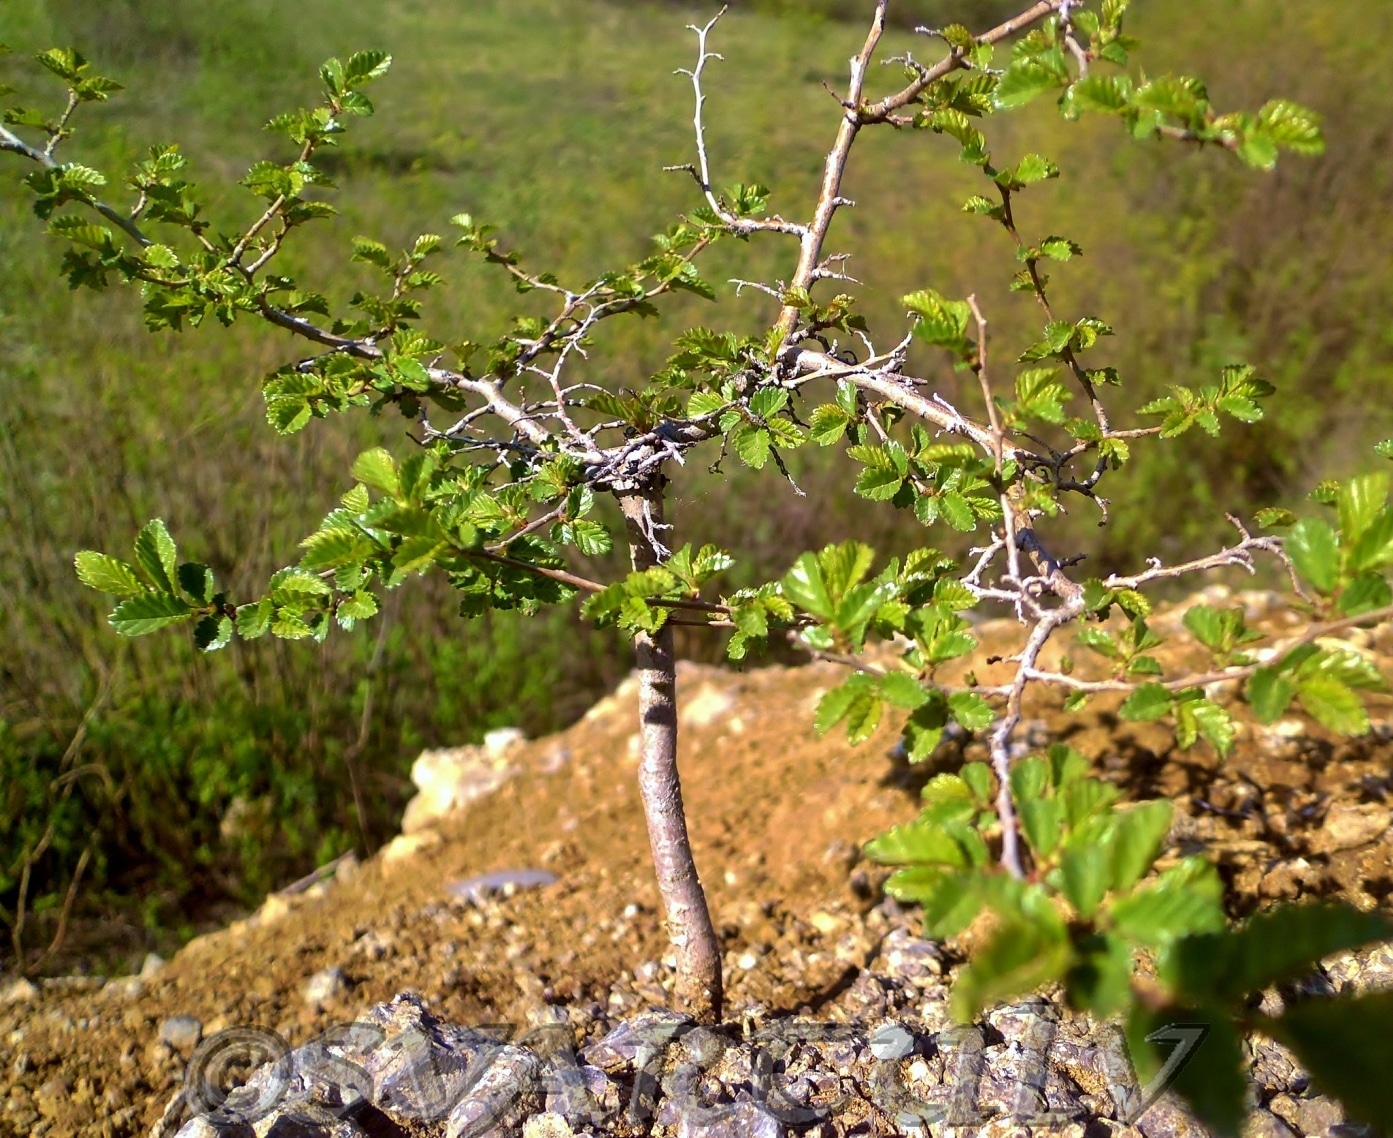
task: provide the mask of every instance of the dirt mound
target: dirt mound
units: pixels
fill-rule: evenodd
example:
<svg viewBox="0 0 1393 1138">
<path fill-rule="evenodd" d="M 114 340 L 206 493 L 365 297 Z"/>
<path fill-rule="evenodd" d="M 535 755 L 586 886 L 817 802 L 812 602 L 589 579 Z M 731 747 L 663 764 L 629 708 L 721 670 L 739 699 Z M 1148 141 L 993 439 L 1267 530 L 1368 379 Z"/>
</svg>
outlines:
<svg viewBox="0 0 1393 1138">
<path fill-rule="evenodd" d="M 544 1002 L 620 1015 L 667 1003 L 671 973 L 636 785 L 636 691 L 627 683 L 567 731 L 508 751 L 517 772 L 448 821 L 401 838 L 363 866 L 339 865 L 336 876 L 293 894 L 274 894 L 257 915 L 192 942 L 156 975 L 108 981 L 79 977 L 10 986 L 0 1019 L 0 1135 L 146 1135 L 180 1083 L 186 1058 L 201 1036 L 238 1024 L 270 1029 L 295 1045 L 406 989 L 420 994 L 441 1018 L 459 1024 L 521 1023 Z M 833 664 L 733 672 L 689 665 L 681 669 L 682 771 L 695 851 L 726 952 L 729 1012 L 735 1018 L 821 1008 L 850 987 L 879 945 L 867 913 L 879 900 L 881 872 L 858 859 L 863 841 L 915 813 L 918 790 L 930 775 L 982 755 L 977 742 L 948 746 L 918 769 L 894 757 L 898 723 L 886 721 L 871 742 L 853 749 L 837 734 L 818 740 L 810 727 L 817 699 L 847 673 Z M 1224 764 L 1204 744 L 1179 754 L 1163 725 L 1122 723 L 1103 699 L 1082 715 L 1065 716 L 1047 696 L 1028 704 L 1030 745 L 1063 738 L 1096 760 L 1097 771 L 1134 798 L 1169 797 L 1179 808 L 1170 854 L 1208 852 L 1232 884 L 1235 915 L 1277 898 L 1338 894 L 1363 906 L 1384 905 L 1393 887 L 1389 802 L 1393 705 L 1383 696 L 1373 701 L 1374 732 L 1343 744 L 1294 714 L 1267 729 L 1243 724 L 1235 750 Z M 504 891 L 487 903 L 449 887 L 493 870 L 547 870 L 554 883 Z M 970 663 L 984 683 L 995 682 L 1002 666 L 985 663 L 1019 642 L 1015 624 L 995 621 L 978 629 L 983 648 Z M 1299 619 L 1264 594 L 1243 594 L 1252 621 L 1275 637 L 1289 636 Z M 1386 665 L 1393 638 L 1387 629 L 1355 638 Z M 1178 628 L 1178 614 L 1160 614 L 1152 625 L 1165 632 Z"/>
</svg>

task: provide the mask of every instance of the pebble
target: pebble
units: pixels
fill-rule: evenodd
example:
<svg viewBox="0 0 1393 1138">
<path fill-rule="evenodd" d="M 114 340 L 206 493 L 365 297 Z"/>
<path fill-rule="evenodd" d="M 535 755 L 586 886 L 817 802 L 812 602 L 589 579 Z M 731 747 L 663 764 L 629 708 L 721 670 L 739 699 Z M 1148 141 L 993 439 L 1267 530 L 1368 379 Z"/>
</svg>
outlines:
<svg viewBox="0 0 1393 1138">
<path fill-rule="evenodd" d="M 1378 840 L 1387 834 L 1393 819 L 1393 812 L 1380 804 L 1334 805 L 1327 814 L 1320 831 L 1313 836 L 1311 845 L 1318 853 L 1330 853 L 1359 847 Z"/>
<path fill-rule="evenodd" d="M 339 967 L 329 967 L 313 975 L 302 988 L 302 994 L 307 1004 L 317 1009 L 332 1002 L 345 992 L 347 984 L 344 972 Z"/>
<path fill-rule="evenodd" d="M 563 1115 L 548 1111 L 528 1118 L 523 1129 L 523 1138 L 573 1138 L 575 1133 Z"/>
<path fill-rule="evenodd" d="M 203 1025 L 199 1019 L 186 1015 L 177 1015 L 165 1019 L 161 1024 L 159 1031 L 159 1040 L 181 1054 L 188 1055 L 196 1048 L 202 1037 Z"/>
<path fill-rule="evenodd" d="M 526 742 L 526 733 L 518 727 L 502 727 L 487 732 L 484 737 L 483 744 L 485 752 L 492 758 L 500 758 L 515 748 Z"/>
<path fill-rule="evenodd" d="M 158 976 L 166 966 L 166 961 L 156 953 L 151 952 L 147 954 L 137 975 L 140 979 L 148 981 Z"/>
<path fill-rule="evenodd" d="M 0 1003 L 11 1004 L 31 1001 L 38 998 L 41 989 L 26 978 L 21 977 L 15 979 L 4 988 L 3 993 L 0 997 Z"/>
<path fill-rule="evenodd" d="M 446 889 L 452 896 L 480 905 L 493 893 L 502 892 L 510 896 L 517 888 L 538 887 L 553 884 L 558 880 L 557 875 L 546 870 L 528 869 L 504 869 L 447 884 Z"/>
</svg>

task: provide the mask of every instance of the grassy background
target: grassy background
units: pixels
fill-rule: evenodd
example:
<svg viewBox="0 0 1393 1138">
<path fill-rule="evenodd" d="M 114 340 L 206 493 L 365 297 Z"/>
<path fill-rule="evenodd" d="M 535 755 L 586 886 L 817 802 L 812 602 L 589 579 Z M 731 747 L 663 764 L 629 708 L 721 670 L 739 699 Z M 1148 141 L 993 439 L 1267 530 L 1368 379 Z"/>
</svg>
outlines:
<svg viewBox="0 0 1393 1138">
<path fill-rule="evenodd" d="M 263 422 L 258 378 L 300 349 L 255 327 L 148 336 L 129 295 L 71 296 L 57 273 L 58 244 L 41 236 L 12 160 L 0 166 L 0 576 L 0 907 L 12 922 L 27 862 L 28 946 L 43 945 L 80 863 L 79 916 L 101 917 L 98 955 L 113 965 L 351 846 L 369 851 L 393 830 L 420 747 L 469 741 L 506 722 L 540 732 L 563 724 L 629 667 L 623 648 L 609 636 L 576 634 L 571 613 L 463 624 L 441 587 L 421 581 L 393 596 L 382 621 L 319 647 L 261 642 L 202 659 L 177 635 L 125 645 L 104 626 L 102 601 L 75 583 L 70 557 L 80 547 L 122 550 L 147 516 L 163 516 L 188 550 L 243 593 L 292 557 L 295 543 L 344 489 L 351 456 L 376 441 L 401 449 L 401 420 L 319 421 L 292 441 L 275 438 Z M 1196 551 L 1223 533 L 1222 511 L 1297 499 L 1317 478 L 1347 472 L 1387 433 L 1393 329 L 1388 307 L 1393 86 L 1380 59 L 1393 9 L 1373 5 L 1351 37 L 1335 0 L 1150 1 L 1136 5 L 1147 70 L 1200 72 L 1224 108 L 1286 94 L 1326 113 L 1330 154 L 1259 176 L 1222 155 L 1127 142 L 1110 122 L 1063 123 L 1045 106 L 989 125 L 1001 160 L 1034 149 L 1052 156 L 1066 176 L 1024 198 L 1021 220 L 1028 233 L 1063 232 L 1087 253 L 1055 274 L 1058 309 L 1108 319 L 1119 333 L 1102 354 L 1125 378 L 1114 421 L 1173 382 L 1209 382 L 1223 362 L 1249 360 L 1280 389 L 1266 424 L 1138 453 L 1137 464 L 1113 484 L 1113 523 L 1101 531 L 1082 506 L 1055 527 L 1055 549 L 1087 551 L 1098 570 Z M 67 157 L 115 171 L 154 142 L 181 141 L 216 213 L 234 222 L 257 208 L 243 191 L 220 191 L 273 146 L 259 126 L 274 113 L 312 99 L 314 69 L 325 56 L 381 45 L 398 61 L 374 93 L 380 111 L 336 155 L 341 220 L 309 230 L 290 257 L 327 291 L 347 295 L 359 279 L 343 255 L 356 232 L 400 244 L 463 209 L 495 223 L 532 264 L 580 278 L 642 255 L 648 237 L 694 203 L 691 181 L 660 169 L 691 157 L 689 86 L 672 72 L 693 59 L 687 21 L 710 14 L 670 3 L 543 0 L 204 1 L 9 0 L 0 33 L 20 54 L 72 42 L 129 90 L 85 115 Z M 1038 326 L 1029 301 L 1004 291 L 1015 263 L 996 229 L 956 210 L 979 179 L 945 139 L 879 130 L 862 136 L 832 245 L 853 251 L 860 298 L 883 339 L 899 338 L 901 294 L 925 286 L 984 299 L 1002 360 Z M 799 215 L 812 197 L 838 114 L 821 81 L 841 82 L 865 0 L 750 1 L 721 23 L 707 115 L 720 181 L 765 181 L 776 209 Z M 678 482 L 679 539 L 726 543 L 748 577 L 782 571 L 795 551 L 852 533 L 889 549 L 923 542 L 913 519 L 851 499 L 826 457 L 805 449 L 792 457 L 806 500 L 766 476 Z M 768 303 L 734 304 L 726 287 L 717 306 L 693 300 L 606 332 L 593 370 L 611 386 L 635 381 L 662 362 L 673 332 L 691 322 L 751 330 L 772 314 Z M 431 313 L 435 331 L 481 339 L 505 325 L 520 301 L 502 281 L 456 256 Z M 710 279 L 787 277 L 793 250 L 768 240 L 720 250 L 705 266 Z M 903 4 L 903 25 L 1005 15 L 995 0 Z M 913 362 L 967 408 L 972 396 L 927 353 Z M 897 27 L 886 53 L 930 46 Z"/>
</svg>

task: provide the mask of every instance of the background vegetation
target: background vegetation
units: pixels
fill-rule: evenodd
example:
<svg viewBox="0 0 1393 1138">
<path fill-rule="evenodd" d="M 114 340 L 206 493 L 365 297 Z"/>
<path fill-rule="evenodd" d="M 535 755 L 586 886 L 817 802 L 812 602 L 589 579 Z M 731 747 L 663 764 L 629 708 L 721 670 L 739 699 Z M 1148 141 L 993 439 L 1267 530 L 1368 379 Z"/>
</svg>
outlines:
<svg viewBox="0 0 1393 1138">
<path fill-rule="evenodd" d="M 0 644 L 0 916 L 31 910 L 25 944 L 46 944 L 79 868 L 76 919 L 102 917 L 100 956 L 110 963 L 243 903 L 351 846 L 368 852 L 393 830 L 419 748 L 467 742 L 506 722 L 539 732 L 561 726 L 629 667 L 625 651 L 610 635 L 579 635 L 563 616 L 461 622 L 440 588 L 404 588 L 384 622 L 318 647 L 261 642 L 202 660 L 189 644 L 120 642 L 70 568 L 76 548 L 123 549 L 145 517 L 160 515 L 235 592 L 292 558 L 296 542 L 346 486 L 349 461 L 369 442 L 403 447 L 402 421 L 336 419 L 274 443 L 264 422 L 258 379 L 298 349 L 254 331 L 150 337 L 128 296 L 69 296 L 11 163 L 0 186 Z M 1101 570 L 1197 550 L 1222 530 L 1222 511 L 1294 499 L 1319 478 L 1347 473 L 1367 443 L 1388 434 L 1393 318 L 1389 317 L 1393 91 L 1382 57 L 1393 8 L 1361 10 L 1357 35 L 1336 0 L 1149 1 L 1136 7 L 1152 73 L 1175 67 L 1208 75 L 1218 105 L 1255 105 L 1278 93 L 1328 111 L 1329 156 L 1262 177 L 1206 154 L 1149 146 L 1103 147 L 1111 122 L 1061 123 L 1050 107 L 997 128 L 995 149 L 1012 155 L 1011 131 L 1030 131 L 1065 171 L 1037 203 L 1087 254 L 1055 287 L 1062 308 L 1101 315 L 1122 332 L 1114 358 L 1134 407 L 1173 382 L 1210 381 L 1220 364 L 1244 358 L 1280 388 L 1263 425 L 1232 433 L 1221 458 L 1181 439 L 1132 475 L 1105 531 L 1078 510 L 1058 546 L 1088 549 Z M 691 63 L 690 8 L 667 3 L 588 0 L 365 0 L 357 4 L 255 0 L 10 0 L 0 34 L 20 54 L 71 42 L 130 90 L 93 112 L 72 156 L 117 169 L 154 142 L 180 140 L 209 184 L 234 181 L 271 143 L 258 128 L 274 112 L 309 101 L 317 62 L 367 45 L 390 49 L 398 62 L 375 95 L 380 111 L 335 157 L 342 222 L 307 231 L 297 256 L 335 259 L 345 293 L 358 284 L 344 252 L 356 232 L 399 244 L 464 209 L 499 225 L 508 244 L 584 275 L 624 262 L 694 198 L 690 180 L 660 170 L 691 155 L 689 88 L 671 72 Z M 820 81 L 841 78 L 868 3 L 749 0 L 723 22 L 707 122 L 722 181 L 764 181 L 791 212 L 811 198 L 838 111 Z M 853 265 L 873 326 L 895 327 L 902 293 L 930 284 L 948 294 L 997 296 L 1015 264 L 995 233 L 957 212 L 975 183 L 949 139 L 872 134 L 859 146 L 841 235 L 867 254 Z M 679 541 L 720 539 L 746 556 L 749 574 L 780 572 L 796 551 L 852 534 L 889 549 L 912 542 L 917 522 L 837 498 L 809 447 L 793 469 L 810 493 L 757 522 L 743 515 L 739 473 L 721 496 L 686 494 Z M 607 334 L 595 371 L 612 385 L 634 380 L 663 361 L 667 336 L 685 320 L 741 329 L 762 317 L 728 301 L 696 302 Z M 510 290 L 459 258 L 439 304 L 476 340 L 499 328 L 518 302 Z M 790 269 L 789 249 L 767 243 L 720 251 L 709 278 L 777 279 Z M 1011 7 L 992 0 L 921 0 L 903 5 L 906 24 L 991 20 Z M 1025 298 L 990 314 L 996 334 L 1022 341 L 1039 321 Z M 1200 471 L 1208 502 L 1178 491 Z M 181 437 L 158 425 L 174 408 Z"/>
</svg>

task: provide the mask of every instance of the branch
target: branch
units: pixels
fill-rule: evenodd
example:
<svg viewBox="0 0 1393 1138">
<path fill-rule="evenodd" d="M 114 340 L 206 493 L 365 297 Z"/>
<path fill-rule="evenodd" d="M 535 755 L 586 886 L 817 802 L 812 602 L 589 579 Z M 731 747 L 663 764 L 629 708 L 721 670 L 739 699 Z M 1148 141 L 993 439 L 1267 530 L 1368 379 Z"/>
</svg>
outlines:
<svg viewBox="0 0 1393 1138">
<path fill-rule="evenodd" d="M 674 73 L 690 76 L 696 101 L 693 119 L 698 162 L 696 167 L 689 164 L 665 167 L 666 171 L 685 171 L 690 173 L 700 188 L 709 206 L 725 226 L 736 233 L 745 234 L 758 231 L 778 232 L 802 237 L 806 232 L 808 227 L 776 218 L 762 219 L 737 216 L 729 211 L 714 192 L 710 172 L 703 118 L 705 96 L 702 86 L 702 77 L 708 61 L 724 59 L 720 54 L 708 50 L 707 45 L 710 32 L 728 9 L 727 4 L 703 26 L 692 24 L 687 27 L 698 36 L 698 61 L 693 69 L 679 69 Z"/>
<path fill-rule="evenodd" d="M 0 150 L 15 153 L 27 158 L 46 168 L 61 170 L 64 164 L 57 162 L 48 149 L 39 149 L 28 144 L 4 126 L 0 124 Z M 143 247 L 148 247 L 153 243 L 129 217 L 98 199 L 89 195 L 84 195 L 79 199 L 116 226 Z"/>
<path fill-rule="evenodd" d="M 1393 605 L 1354 616 L 1312 626 L 1299 637 L 1286 641 L 1276 641 L 1272 647 L 1282 656 L 1335 633 L 1372 622 L 1376 624 L 1393 618 Z M 1140 684 L 1123 680 L 1085 680 L 1061 673 L 1040 671 L 1031 666 L 1023 668 L 1029 679 L 1088 693 L 1118 693 L 1134 691 Z M 1260 668 L 1266 666 L 1263 661 L 1245 665 L 1238 665 L 1220 670 L 1195 674 L 1168 681 L 1145 681 L 1157 682 L 1169 692 L 1195 687 L 1203 687 L 1213 683 L 1234 682 L 1249 678 Z"/>
</svg>

